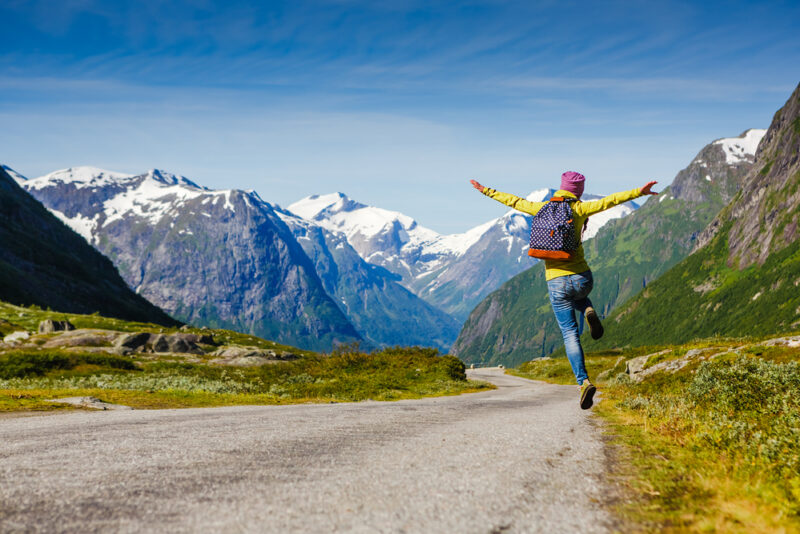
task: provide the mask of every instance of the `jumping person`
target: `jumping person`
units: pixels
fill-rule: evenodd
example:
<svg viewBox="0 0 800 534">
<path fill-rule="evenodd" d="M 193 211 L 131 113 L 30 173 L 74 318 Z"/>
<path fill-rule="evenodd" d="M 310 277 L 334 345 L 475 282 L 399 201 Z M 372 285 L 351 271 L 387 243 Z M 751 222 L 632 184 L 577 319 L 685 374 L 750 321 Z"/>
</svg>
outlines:
<svg viewBox="0 0 800 534">
<path fill-rule="evenodd" d="M 585 221 L 592 215 L 641 196 L 659 194 L 650 190 L 658 182 L 652 181 L 640 188 L 613 194 L 598 200 L 583 202 L 579 200 L 584 190 L 585 176 L 576 172 L 564 172 L 561 178 L 561 189 L 555 193 L 553 200 L 566 201 L 572 211 L 572 219 L 578 244 L 577 249 L 570 253 L 570 259 L 545 259 L 546 278 L 550 301 L 565 344 L 566 353 L 580 389 L 580 405 L 583 410 L 592 407 L 596 387 L 589 381 L 579 337 L 581 329 L 574 314 L 576 310 L 585 316 L 593 339 L 599 339 L 603 334 L 603 327 L 597 313 L 588 297 L 593 287 L 592 273 L 585 259 L 580 237 Z M 524 213 L 536 215 L 548 202 L 534 202 L 486 187 L 474 180 L 470 180 L 471 184 L 485 195 Z"/>
</svg>

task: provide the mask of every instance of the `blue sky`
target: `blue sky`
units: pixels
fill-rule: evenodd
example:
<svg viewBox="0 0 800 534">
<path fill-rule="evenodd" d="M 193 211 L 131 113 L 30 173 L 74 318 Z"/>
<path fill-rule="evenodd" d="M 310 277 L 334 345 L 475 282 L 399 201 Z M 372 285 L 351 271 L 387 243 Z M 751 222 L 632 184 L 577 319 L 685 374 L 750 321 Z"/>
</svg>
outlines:
<svg viewBox="0 0 800 534">
<path fill-rule="evenodd" d="M 755 127 L 765 128 L 800 80 L 800 2 L 501 2 L 363 2 L 352 0 L 308 2 L 29 0 L 0 0 L 4 32 L 0 47 L 0 161 L 31 177 L 69 166 L 92 165 L 133 174 L 158 167 L 215 188 L 255 189 L 267 200 L 284 206 L 308 194 L 341 191 L 362 202 L 405 212 L 435 230 L 456 233 L 504 212 L 469 188 L 468 179 L 473 177 L 498 189 L 525 194 L 534 189 L 557 186 L 560 172 L 577 169 L 588 176 L 587 192 L 611 193 L 655 179 L 666 185 L 707 142 Z"/>
</svg>

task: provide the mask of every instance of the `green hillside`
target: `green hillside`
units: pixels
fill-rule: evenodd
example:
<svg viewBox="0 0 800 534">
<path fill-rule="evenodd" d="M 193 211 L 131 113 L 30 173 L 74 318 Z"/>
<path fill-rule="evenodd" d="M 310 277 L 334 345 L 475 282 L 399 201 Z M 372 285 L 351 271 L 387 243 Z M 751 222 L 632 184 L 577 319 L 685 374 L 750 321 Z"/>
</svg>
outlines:
<svg viewBox="0 0 800 534">
<path fill-rule="evenodd" d="M 693 160 L 658 197 L 651 198 L 637 211 L 625 218 L 611 221 L 602 228 L 595 237 L 584 244 L 585 254 L 594 274 L 595 286 L 590 298 L 603 316 L 637 293 L 689 254 L 695 244 L 696 237 L 731 199 L 752 167 L 750 160 L 729 163 L 719 144 L 712 143 L 703 148 Z M 451 351 L 464 361 L 499 364 L 514 366 L 531 359 L 549 354 L 563 343 L 548 298 L 543 265 L 537 265 L 508 281 L 474 308 Z"/>
<path fill-rule="evenodd" d="M 760 335 L 789 331 L 800 326 L 800 248 L 798 227 L 800 210 L 800 85 L 786 105 L 776 113 L 771 126 L 759 147 L 754 168 L 739 193 L 699 238 L 701 248 L 677 265 L 635 298 L 616 310 L 606 323 L 606 337 L 594 346 L 603 347 L 686 341 L 696 337 L 718 335 Z"/>
</svg>

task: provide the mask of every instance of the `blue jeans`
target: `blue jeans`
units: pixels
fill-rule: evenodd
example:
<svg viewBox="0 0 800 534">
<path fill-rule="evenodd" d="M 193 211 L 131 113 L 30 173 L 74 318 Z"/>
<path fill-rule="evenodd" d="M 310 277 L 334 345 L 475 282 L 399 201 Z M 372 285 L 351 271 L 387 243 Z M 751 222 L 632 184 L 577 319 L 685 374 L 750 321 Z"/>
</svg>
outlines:
<svg viewBox="0 0 800 534">
<path fill-rule="evenodd" d="M 582 273 L 558 277 L 547 281 L 549 295 L 553 310 L 565 344 L 566 354 L 578 383 L 580 386 L 588 377 L 585 366 L 584 355 L 579 338 L 583 328 L 583 315 L 587 307 L 593 306 L 587 296 L 593 288 L 593 279 L 591 271 L 586 271 Z M 580 313 L 580 321 L 576 321 L 575 310 Z"/>
</svg>

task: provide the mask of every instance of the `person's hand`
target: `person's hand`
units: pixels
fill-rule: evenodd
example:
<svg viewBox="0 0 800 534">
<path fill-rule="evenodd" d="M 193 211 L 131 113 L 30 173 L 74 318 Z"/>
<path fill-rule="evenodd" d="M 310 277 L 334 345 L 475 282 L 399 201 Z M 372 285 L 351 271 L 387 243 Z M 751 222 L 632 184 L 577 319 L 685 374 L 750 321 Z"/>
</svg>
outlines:
<svg viewBox="0 0 800 534">
<path fill-rule="evenodd" d="M 642 195 L 658 195 L 659 193 L 650 190 L 657 182 L 658 181 L 652 181 L 650 182 L 649 182 L 644 186 L 640 188 L 640 191 Z"/>
<path fill-rule="evenodd" d="M 470 182 L 473 186 L 476 189 L 482 192 L 484 191 L 485 187 L 475 180 L 471 178 Z"/>
</svg>

